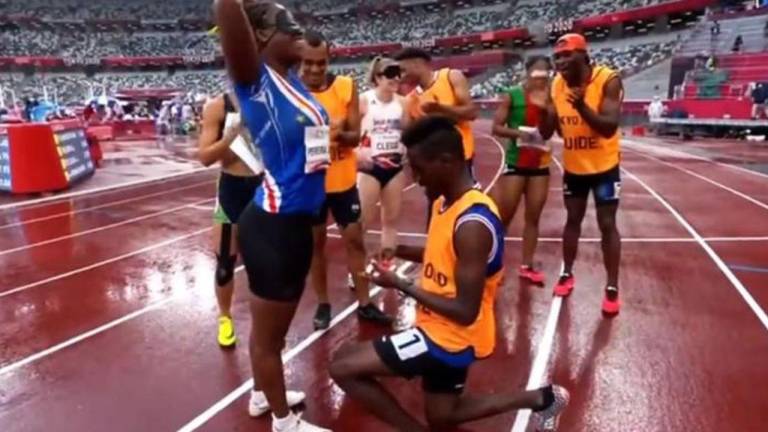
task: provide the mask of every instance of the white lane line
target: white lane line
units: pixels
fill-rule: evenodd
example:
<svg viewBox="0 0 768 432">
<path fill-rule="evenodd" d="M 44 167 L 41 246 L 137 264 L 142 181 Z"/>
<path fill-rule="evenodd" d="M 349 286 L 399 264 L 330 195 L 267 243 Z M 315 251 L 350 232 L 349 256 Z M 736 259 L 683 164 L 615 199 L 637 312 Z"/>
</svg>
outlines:
<svg viewBox="0 0 768 432">
<path fill-rule="evenodd" d="M 696 243 L 696 239 L 688 237 L 664 237 L 630 238 L 622 238 L 622 243 Z M 753 236 L 749 237 L 711 237 L 705 238 L 706 241 L 721 242 L 755 242 L 768 241 L 768 236 Z M 398 232 L 398 236 L 409 238 L 426 238 L 426 234 L 422 233 Z M 562 242 L 562 238 L 558 237 L 540 237 L 539 242 L 557 243 Z M 601 243 L 601 238 L 582 237 L 578 240 L 582 243 Z M 522 237 L 505 237 L 505 242 L 518 242 L 522 241 Z M 381 235 L 381 230 L 368 230 L 365 234 L 372 235 Z M 332 238 L 340 238 L 340 236 L 334 234 Z"/>
<path fill-rule="evenodd" d="M 66 348 L 84 340 L 95 336 L 108 330 L 118 325 L 133 319 L 150 311 L 158 309 L 175 299 L 173 296 L 160 301 L 155 302 L 150 305 L 84 333 L 29 356 L 19 361 L 7 365 L 0 368 L 0 377 L 4 374 L 9 373 L 36 361 L 51 355 Z"/>
<path fill-rule="evenodd" d="M 768 211 L 768 204 L 758 200 L 751 196 L 743 193 L 730 187 L 685 168 L 681 167 L 677 165 L 643 153 L 639 151 L 633 151 L 633 153 L 640 155 L 640 156 L 657 162 L 683 172 L 704 181 L 733 194 L 750 202 Z M 768 185 L 766 185 L 766 189 L 768 190 Z"/>
<path fill-rule="evenodd" d="M 768 178 L 768 174 L 748 169 L 738 166 L 720 162 L 704 157 L 683 151 L 670 148 L 661 145 L 644 142 L 636 141 L 629 139 L 622 139 L 622 145 L 627 144 L 629 148 L 633 146 L 648 149 L 652 148 L 654 152 L 670 155 L 676 155 L 680 157 L 695 159 L 703 161 L 749 174 L 765 178 Z"/>
<path fill-rule="evenodd" d="M 240 397 L 248 392 L 253 387 L 253 379 L 251 378 L 245 382 L 236 389 L 185 425 L 178 430 L 178 432 L 192 432 L 204 424 Z M 329 329 L 324 331 L 317 331 L 313 333 L 301 343 L 283 355 L 283 363 L 287 362 L 298 354 L 353 312 L 357 305 L 357 301 L 346 309 L 333 320 Z M 491 139 L 498 147 L 501 153 L 499 169 L 489 185 L 485 189 L 486 193 L 498 179 L 504 168 L 504 152 L 503 147 L 499 142 L 489 135 L 484 135 Z M 414 264 L 407 262 L 398 268 L 397 273 L 404 277 Z M 371 289 L 371 297 L 379 293 L 380 288 Z"/>
<path fill-rule="evenodd" d="M 178 432 L 190 432 L 194 431 L 203 425 L 239 398 L 249 392 L 252 388 L 254 383 L 252 377 L 244 382 L 238 387 L 185 425 L 178 429 Z M 283 364 L 289 362 L 299 354 L 308 348 L 315 342 L 354 312 L 358 306 L 358 302 L 354 302 L 335 317 L 332 320 L 328 329 L 315 331 L 292 348 L 282 354 L 282 360 Z M 408 261 L 398 267 L 397 274 L 404 277 L 413 264 Z M 370 293 L 370 297 L 374 298 L 381 292 L 382 288 L 378 287 L 374 287 Z"/>
<path fill-rule="evenodd" d="M 483 189 L 486 194 L 498 180 L 502 174 L 505 168 L 505 151 L 503 146 L 496 138 L 491 135 L 486 134 L 482 134 L 481 137 L 485 137 L 493 142 L 497 147 L 501 155 L 500 160 L 500 164 L 498 169 L 495 175 L 489 184 Z"/>
<path fill-rule="evenodd" d="M 81 231 L 71 234 L 54 238 L 39 242 L 4 250 L 0 250 L 0 256 L 9 254 L 61 241 L 67 239 L 74 238 L 102 231 L 129 224 L 166 214 L 176 212 L 190 207 L 196 205 L 211 201 L 213 200 L 209 198 L 197 202 L 176 207 L 157 212 L 150 213 L 142 216 L 128 219 L 115 223 L 102 226 L 97 228 Z"/>
<path fill-rule="evenodd" d="M 97 335 L 126 322 L 139 317 L 160 307 L 178 298 L 180 294 L 174 294 L 168 298 L 148 305 L 143 308 L 84 333 L 78 335 L 44 350 L 1 368 L 0 374 L 14 370 L 41 359 Z M 88 266 L 19 287 L 0 293 L 0 298 L 71 276 L 121 260 L 134 256 L 195 236 L 211 230 L 211 228 L 204 228 L 179 237 L 173 238 L 130 253 L 99 262 Z M 402 267 L 404 274 L 411 269 L 412 263 L 404 263 Z M 235 270 L 235 274 L 244 270 L 244 266 L 240 265 Z M 344 317 L 350 314 L 348 312 Z"/>
<path fill-rule="evenodd" d="M 0 292 L 0 298 L 20 292 L 39 286 L 53 282 L 75 275 L 100 267 L 125 259 L 133 257 L 190 238 L 211 230 L 211 228 L 204 228 L 187 234 L 169 239 L 159 243 L 153 244 L 144 248 L 102 261 L 67 272 L 56 275 L 48 278 L 11 289 L 6 291 Z"/>
<path fill-rule="evenodd" d="M 753 237 L 706 237 L 703 239 L 707 242 L 757 242 L 768 241 L 768 236 L 755 236 Z"/>
<path fill-rule="evenodd" d="M 107 203 L 91 207 L 66 212 L 62 212 L 47 216 L 24 220 L 0 226 L 1 229 L 31 224 L 66 216 L 72 216 L 76 214 L 82 213 L 110 207 L 137 201 L 153 197 L 195 188 L 207 184 L 213 183 L 211 180 L 197 183 L 183 187 L 166 190 L 160 192 L 149 194 L 136 196 L 131 198 Z"/>
<path fill-rule="evenodd" d="M 561 174 L 563 174 L 565 173 L 564 168 L 560 161 L 553 155 L 552 156 L 552 161 L 554 162 Z"/>
<path fill-rule="evenodd" d="M 625 169 L 622 169 L 628 176 L 636 181 L 660 202 L 691 235 L 701 247 L 709 256 L 718 268 L 731 283 L 767 330 L 768 330 L 768 316 L 749 292 L 746 288 L 719 256 L 709 245 L 694 227 L 668 202 L 659 194 L 642 180 L 635 175 Z"/>
<path fill-rule="evenodd" d="M 207 211 L 214 211 L 216 207 L 214 206 L 193 205 L 192 206 L 191 204 L 190 208 L 198 210 Z"/>
<path fill-rule="evenodd" d="M 543 335 L 536 354 L 526 387 L 527 390 L 533 390 L 542 387 L 546 373 L 549 360 L 554 341 L 555 334 L 563 301 L 563 297 L 554 297 L 551 304 Z M 517 413 L 511 432 L 524 432 L 528 425 L 531 414 L 531 410 L 522 410 Z"/>
<path fill-rule="evenodd" d="M 163 183 L 176 178 L 220 169 L 217 167 L 211 167 L 209 168 L 197 168 L 178 173 L 145 179 L 97 188 L 51 196 L 37 199 L 14 203 L 0 205 L 0 210 L 13 209 L 48 203 L 52 201 L 63 200 L 91 195 L 95 195 L 119 189 L 127 189 L 135 186 L 139 186 L 154 182 Z"/>
</svg>

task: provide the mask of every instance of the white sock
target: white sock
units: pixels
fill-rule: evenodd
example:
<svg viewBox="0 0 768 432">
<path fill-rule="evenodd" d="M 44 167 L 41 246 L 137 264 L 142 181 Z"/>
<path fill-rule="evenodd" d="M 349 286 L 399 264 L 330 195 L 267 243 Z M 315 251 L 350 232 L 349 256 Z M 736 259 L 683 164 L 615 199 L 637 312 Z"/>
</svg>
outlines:
<svg viewBox="0 0 768 432">
<path fill-rule="evenodd" d="M 291 411 L 286 417 L 282 418 L 277 418 L 274 413 L 272 414 L 273 424 L 273 429 L 280 430 L 286 429 L 288 427 L 295 421 L 295 417 Z"/>
<path fill-rule="evenodd" d="M 253 390 L 252 391 L 252 398 L 259 402 L 266 402 L 266 397 L 263 391 Z"/>
</svg>

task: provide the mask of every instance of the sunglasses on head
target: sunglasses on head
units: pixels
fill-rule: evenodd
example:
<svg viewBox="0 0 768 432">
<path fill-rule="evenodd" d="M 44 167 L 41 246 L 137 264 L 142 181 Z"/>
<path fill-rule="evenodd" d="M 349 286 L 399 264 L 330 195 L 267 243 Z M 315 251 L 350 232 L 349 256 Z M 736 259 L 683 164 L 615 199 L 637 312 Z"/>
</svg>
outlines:
<svg viewBox="0 0 768 432">
<path fill-rule="evenodd" d="M 385 68 L 379 75 L 385 77 L 389 79 L 393 79 L 400 78 L 401 76 L 401 69 L 397 66 L 392 66 Z"/>
</svg>

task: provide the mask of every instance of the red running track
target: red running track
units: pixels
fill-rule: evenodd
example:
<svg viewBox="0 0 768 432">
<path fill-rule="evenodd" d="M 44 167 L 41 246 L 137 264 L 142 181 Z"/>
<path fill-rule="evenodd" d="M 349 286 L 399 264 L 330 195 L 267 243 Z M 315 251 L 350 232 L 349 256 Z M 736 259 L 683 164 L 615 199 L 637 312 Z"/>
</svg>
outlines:
<svg viewBox="0 0 768 432">
<path fill-rule="evenodd" d="M 562 431 L 760 431 L 768 424 L 768 367 L 768 322 L 763 311 L 768 307 L 768 210 L 757 203 L 767 203 L 768 178 L 704 161 L 657 151 L 656 147 L 639 143 L 626 153 L 620 229 L 625 238 L 621 280 L 625 306 L 616 320 L 604 321 L 598 311 L 604 275 L 593 210 L 588 213 L 576 269 L 578 287 L 562 305 L 554 303 L 549 288 L 559 269 L 561 228 L 565 214 L 560 193 L 561 173 L 553 166 L 552 191 L 541 224 L 542 241 L 537 257 L 549 279 L 546 288 L 525 285 L 509 274 L 498 301 L 499 337 L 496 354 L 472 368 L 469 389 L 478 392 L 496 392 L 525 386 L 529 380 L 553 380 L 570 387 L 574 399 L 561 424 Z M 4 431 L 83 431 L 177 430 L 197 419 L 201 430 L 269 430 L 267 420 L 247 418 L 247 397 L 234 391 L 250 378 L 246 345 L 225 353 L 215 345 L 216 319 L 208 235 L 214 185 L 211 172 L 168 181 L 35 206 L 0 210 L 0 427 Z M 311 333 L 314 297 L 309 287 L 289 336 L 287 369 L 290 385 L 309 392 L 305 417 L 338 431 L 383 431 L 388 429 L 344 396 L 325 372 L 330 354 L 348 339 L 370 339 L 381 332 L 350 317 L 340 318 L 327 334 Z M 329 255 L 334 313 L 349 312 L 354 299 L 345 286 L 344 254 L 339 240 L 330 239 Z M 404 241 L 418 242 L 424 227 L 425 201 L 419 188 L 411 188 L 404 197 L 406 212 L 400 224 Z M 478 139 L 477 172 L 484 185 L 492 181 L 499 167 L 500 151 L 490 138 Z M 525 431 L 525 415 L 513 413 L 465 426 L 466 431 Z M 248 326 L 246 277 L 239 271 L 234 311 L 241 341 Z M 387 383 L 416 414 L 423 407 L 417 384 L 393 380 Z M 519 264 L 519 219 L 510 227 L 507 255 L 509 273 Z M 386 292 L 376 298 L 391 314 L 397 312 L 396 296 Z"/>
</svg>

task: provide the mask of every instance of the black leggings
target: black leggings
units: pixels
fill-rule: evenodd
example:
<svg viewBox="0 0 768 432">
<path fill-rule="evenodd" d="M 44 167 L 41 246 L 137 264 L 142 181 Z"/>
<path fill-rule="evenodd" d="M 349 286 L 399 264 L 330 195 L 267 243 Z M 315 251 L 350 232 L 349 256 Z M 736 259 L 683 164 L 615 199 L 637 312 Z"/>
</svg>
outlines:
<svg viewBox="0 0 768 432">
<path fill-rule="evenodd" d="M 312 217 L 308 215 L 292 215 L 268 213 L 251 203 L 244 211 L 239 221 L 239 245 L 242 258 L 248 277 L 250 290 L 258 297 L 268 300 L 287 302 L 296 302 L 301 298 L 311 263 L 313 246 L 312 227 Z"/>
</svg>

